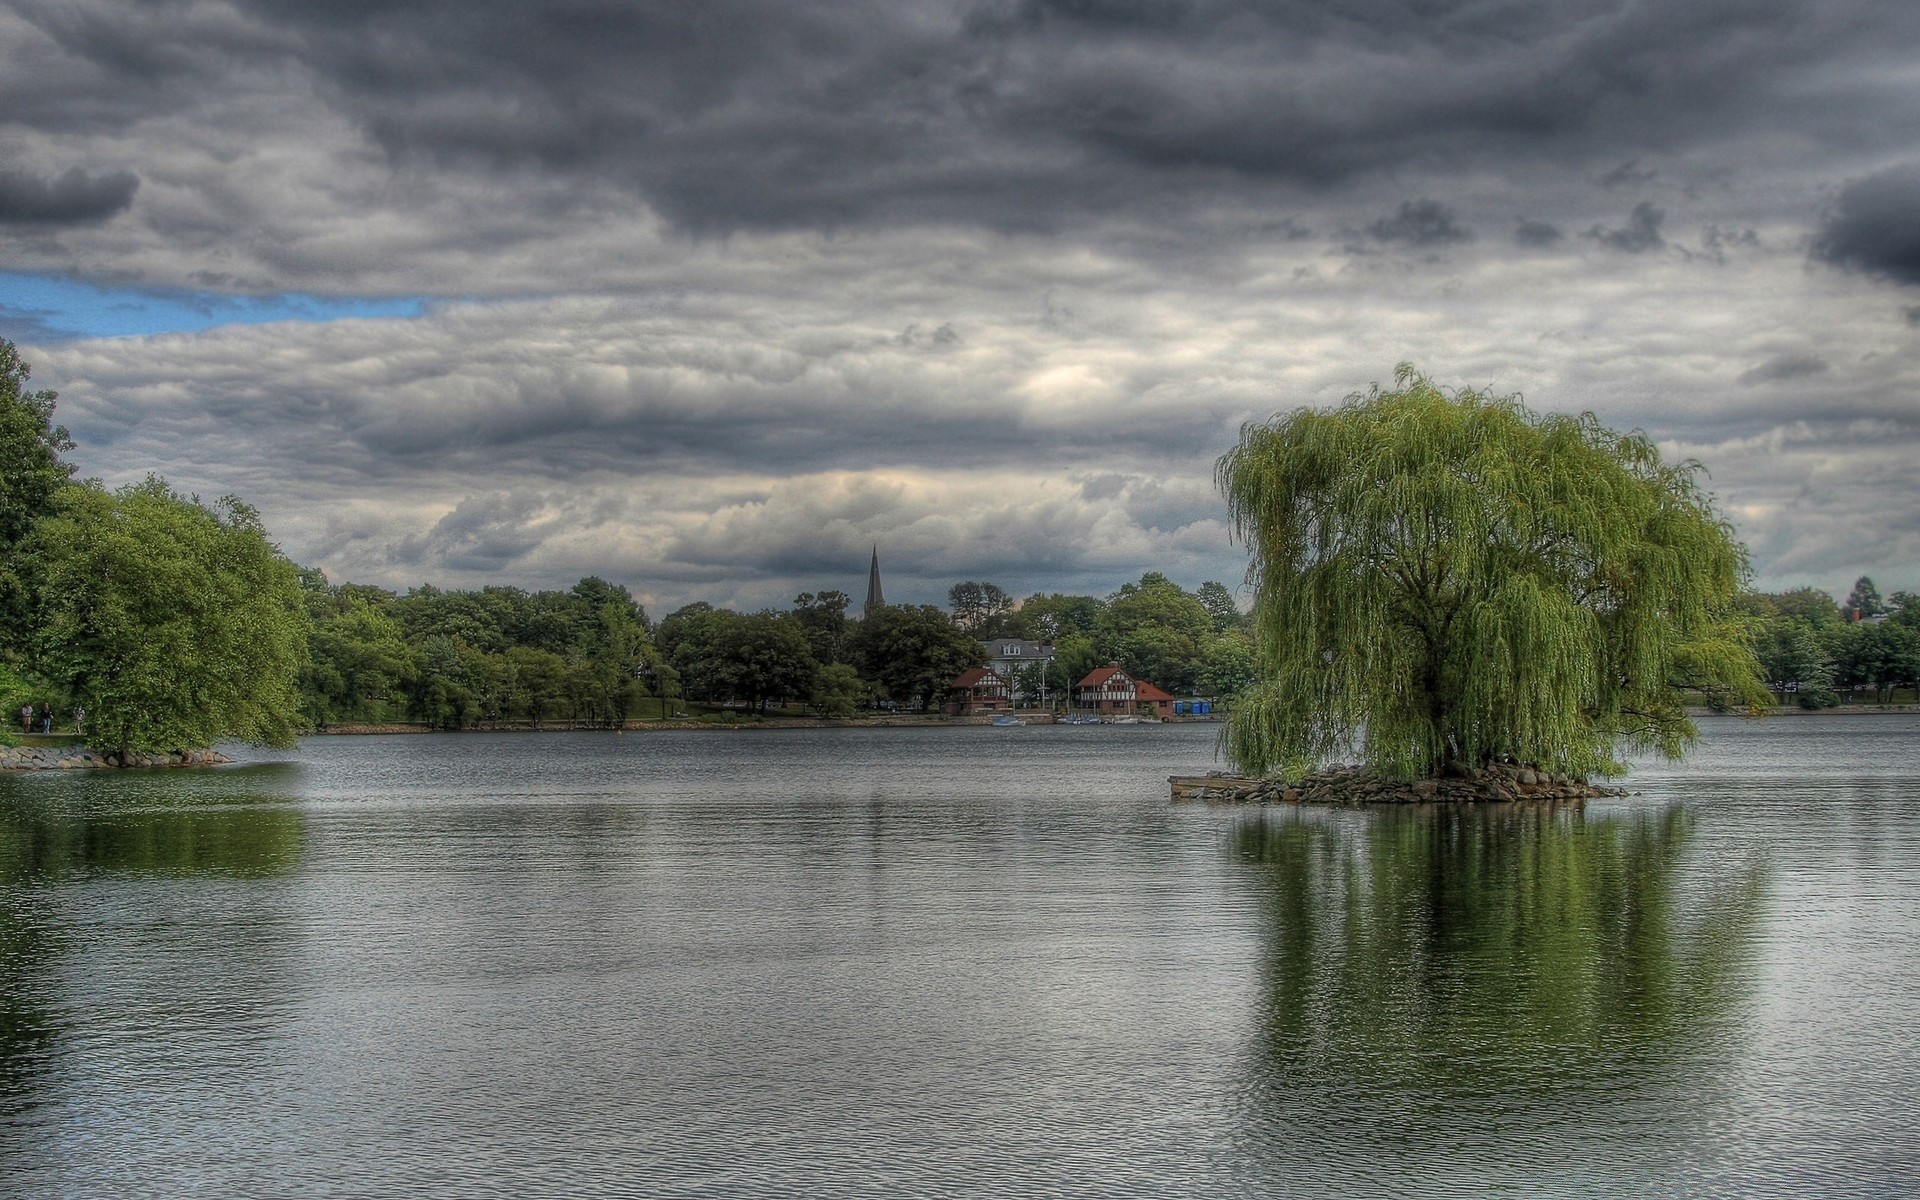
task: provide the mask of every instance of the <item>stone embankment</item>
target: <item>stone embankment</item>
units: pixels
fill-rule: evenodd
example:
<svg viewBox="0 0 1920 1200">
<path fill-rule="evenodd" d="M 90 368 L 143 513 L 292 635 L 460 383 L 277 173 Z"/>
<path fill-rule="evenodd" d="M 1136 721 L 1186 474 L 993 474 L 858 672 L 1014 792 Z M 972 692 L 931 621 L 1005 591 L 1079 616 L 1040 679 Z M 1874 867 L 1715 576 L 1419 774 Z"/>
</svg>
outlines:
<svg viewBox="0 0 1920 1200">
<path fill-rule="evenodd" d="M 206 766 L 231 762 L 231 758 L 210 749 L 144 753 L 129 753 L 124 765 L 117 753 L 103 753 L 84 746 L 30 747 L 0 747 L 0 770 L 40 770 L 117 768 L 123 765 L 131 767 L 152 767 Z"/>
<path fill-rule="evenodd" d="M 1575 777 L 1524 764 L 1494 764 L 1484 768 L 1457 768 L 1447 776 L 1409 781 L 1384 777 L 1358 766 L 1335 767 L 1290 783 L 1275 779 L 1249 779 L 1224 775 L 1171 778 L 1173 800 L 1221 803 L 1299 803 L 1333 805 L 1542 801 L 1582 801 L 1586 799 L 1626 795 L 1625 789 L 1606 788 Z"/>
</svg>

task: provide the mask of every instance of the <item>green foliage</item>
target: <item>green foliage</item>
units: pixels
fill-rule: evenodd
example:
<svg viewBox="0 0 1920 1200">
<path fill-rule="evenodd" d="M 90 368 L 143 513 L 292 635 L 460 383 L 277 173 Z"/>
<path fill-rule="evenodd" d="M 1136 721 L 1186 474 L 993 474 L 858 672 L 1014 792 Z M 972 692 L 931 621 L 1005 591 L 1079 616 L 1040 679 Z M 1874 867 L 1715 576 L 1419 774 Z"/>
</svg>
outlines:
<svg viewBox="0 0 1920 1200">
<path fill-rule="evenodd" d="M 679 677 L 686 696 L 717 702 L 738 702 L 762 714 L 773 702 L 812 697 L 818 667 L 801 624 L 773 613 L 746 615 L 700 603 L 678 610 L 662 622 L 658 637 L 661 650 Z"/>
<path fill-rule="evenodd" d="M 954 627 L 942 611 L 931 606 L 904 606 L 888 605 L 862 620 L 849 638 L 849 657 L 862 676 L 883 689 L 892 700 L 926 711 L 937 701 L 943 700 L 953 679 L 966 670 L 986 662 L 982 644 Z"/>
<path fill-rule="evenodd" d="M 1870 577 L 1862 576 L 1855 583 L 1842 609 L 1846 620 L 1857 621 L 1882 614 L 1887 610 L 1880 593 Z"/>
<path fill-rule="evenodd" d="M 1247 633 L 1233 632 L 1215 639 L 1208 648 L 1195 676 L 1195 692 L 1200 695 L 1217 698 L 1226 704 L 1253 684 L 1258 677 L 1253 641 Z"/>
<path fill-rule="evenodd" d="M 1189 694 L 1195 690 L 1195 673 L 1214 637 L 1214 618 L 1197 598 L 1185 591 L 1163 574 L 1149 571 L 1137 584 L 1125 584 L 1107 601 L 1096 624 L 1095 641 L 1106 661 L 1118 662 L 1132 676 L 1176 694 Z"/>
<path fill-rule="evenodd" d="M 1081 633 L 1071 633 L 1059 639 L 1055 644 L 1054 666 L 1057 672 L 1052 678 L 1063 690 L 1061 694 L 1070 698 L 1070 689 L 1092 671 L 1107 664 L 1110 660 L 1103 656 L 1091 637 Z"/>
<path fill-rule="evenodd" d="M 1804 708 L 1831 707 L 1839 702 L 1833 689 L 1836 675 L 1832 655 L 1813 622 L 1794 619 L 1777 619 L 1762 623 L 1755 640 L 1755 648 L 1763 674 L 1773 687 Z M 1824 627 L 1836 630 L 1844 628 L 1836 623 Z"/>
<path fill-rule="evenodd" d="M 1741 598 L 1740 607 L 1751 615 L 1764 619 L 1794 620 L 1813 625 L 1837 624 L 1844 620 L 1841 610 L 1829 593 L 1817 588 L 1803 587 L 1780 593 L 1746 593 Z"/>
<path fill-rule="evenodd" d="M 1105 604 L 1098 597 L 1057 593 L 1045 594 L 1036 593 L 1021 603 L 1018 613 L 1029 637 L 1056 642 L 1076 633 L 1091 638 Z"/>
<path fill-rule="evenodd" d="M 790 618 L 799 624 L 815 659 L 823 665 L 844 662 L 846 638 L 849 626 L 846 614 L 852 598 L 844 592 L 830 590 L 817 593 L 802 593 L 796 597 Z"/>
<path fill-rule="evenodd" d="M 307 652 L 309 622 L 296 570 L 267 542 L 255 512 L 231 497 L 211 511 L 154 479 L 110 493 L 91 487 L 67 487 L 59 493 L 54 514 L 39 523 L 29 545 L 40 609 L 33 646 L 35 668 L 87 708 L 90 739 L 105 749 L 122 752 L 198 747 L 226 737 L 275 746 L 291 745 L 300 722 L 296 678 Z"/>
<path fill-rule="evenodd" d="M 815 676 L 808 705 L 818 715 L 831 718 L 846 718 L 854 716 L 868 697 L 869 688 L 852 666 L 842 663 L 829 663 L 820 667 Z"/>
<path fill-rule="evenodd" d="M 1450 759 L 1473 763 L 1508 757 L 1578 774 L 1618 771 L 1617 742 L 1678 756 L 1696 735 L 1682 708 L 1683 688 L 1720 689 L 1751 705 L 1769 702 L 1733 606 L 1745 569 L 1744 552 L 1697 483 L 1695 464 L 1667 465 L 1644 434 L 1614 434 L 1591 417 L 1535 416 L 1516 398 L 1441 389 L 1403 365 L 1395 391 L 1358 393 L 1332 412 L 1305 410 L 1248 427 L 1217 469 L 1237 534 L 1251 550 L 1259 681 L 1243 696 L 1227 729 L 1227 752 L 1242 770 L 1302 772 L 1333 756 L 1358 755 L 1381 772 L 1405 778 L 1435 773 Z"/>
<path fill-rule="evenodd" d="M 39 518 L 50 511 L 55 494 L 67 484 L 75 469 L 58 458 L 61 453 L 72 450 L 74 445 L 65 428 L 51 423 L 57 394 L 51 390 L 26 391 L 30 372 L 11 342 L 0 338 L 0 548 L 11 548 L 21 541 Z"/>
<path fill-rule="evenodd" d="M 321 727 L 341 721 L 377 722 L 389 719 L 404 702 L 404 695 L 418 680 L 419 671 L 414 651 L 406 642 L 403 629 L 388 607 L 392 597 L 375 589 L 357 588 L 326 589 L 323 576 L 318 591 L 309 582 L 303 587 L 312 624 L 309 660 L 300 677 L 302 704 L 308 723 Z"/>
<path fill-rule="evenodd" d="M 953 624 L 970 635 L 983 640 L 1003 636 L 1013 636 L 1006 631 L 1015 606 L 1014 598 L 995 584 L 967 581 L 953 585 L 948 595 Z"/>
<path fill-rule="evenodd" d="M 20 544 L 38 520 L 52 510 L 55 495 L 66 486 L 75 468 L 61 461 L 60 454 L 74 448 L 66 429 L 52 423 L 57 394 L 49 390 L 30 391 L 26 388 L 30 373 L 11 342 L 0 338 L 0 651 L 18 653 L 30 624 L 32 598 L 21 576 Z"/>
<path fill-rule="evenodd" d="M 1847 688 L 1871 687 L 1878 703 L 1890 703 L 1894 688 L 1913 685 L 1920 674 L 1920 633 L 1889 620 L 1878 622 L 1862 622 L 1840 627 L 1827 643 L 1834 665 L 1834 679 L 1839 686 Z"/>
<path fill-rule="evenodd" d="M 1219 635 L 1232 631 L 1246 628 L 1248 624 L 1246 614 L 1241 613 L 1230 590 L 1223 583 L 1216 581 L 1203 582 L 1195 594 L 1196 599 L 1210 617 L 1214 634 Z"/>
</svg>

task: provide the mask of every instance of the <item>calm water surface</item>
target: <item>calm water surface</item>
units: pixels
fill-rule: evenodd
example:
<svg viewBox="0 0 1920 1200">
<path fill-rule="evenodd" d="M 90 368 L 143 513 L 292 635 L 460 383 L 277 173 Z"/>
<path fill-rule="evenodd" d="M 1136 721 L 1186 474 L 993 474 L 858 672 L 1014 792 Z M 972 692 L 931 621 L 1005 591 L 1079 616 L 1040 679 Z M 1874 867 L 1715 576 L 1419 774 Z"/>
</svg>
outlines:
<svg viewBox="0 0 1920 1200">
<path fill-rule="evenodd" d="M 1920 718 L 1891 716 L 1712 720 L 1688 765 L 1641 767 L 1632 797 L 1572 811 L 1262 811 L 1169 806 L 1164 776 L 1211 765 L 1213 729 L 1195 726 L 330 738 L 223 770 L 0 777 L 0 1193 L 30 1197 L 415 1195 L 1276 1196 L 1896 1196 L 1920 1193 Z"/>
</svg>

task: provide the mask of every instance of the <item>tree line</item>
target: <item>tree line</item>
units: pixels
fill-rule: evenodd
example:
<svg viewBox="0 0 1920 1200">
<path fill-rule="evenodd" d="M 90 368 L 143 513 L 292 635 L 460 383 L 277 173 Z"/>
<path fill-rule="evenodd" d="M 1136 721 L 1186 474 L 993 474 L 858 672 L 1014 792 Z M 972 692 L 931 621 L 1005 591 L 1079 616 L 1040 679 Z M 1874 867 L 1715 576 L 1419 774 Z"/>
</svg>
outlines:
<svg viewBox="0 0 1920 1200">
<path fill-rule="evenodd" d="M 1807 708 L 1829 707 L 1868 696 L 1875 703 L 1891 703 L 1899 689 L 1920 689 L 1920 595 L 1901 590 L 1884 599 L 1870 577 L 1860 577 L 1844 602 L 1836 602 L 1828 592 L 1809 587 L 1778 593 L 1750 593 L 1742 599 L 1765 680 L 1781 701 Z"/>
<path fill-rule="evenodd" d="M 995 585 L 966 581 L 950 589 L 951 612 L 929 605 L 888 605 L 858 621 L 849 616 L 850 596 L 836 589 L 799 594 L 789 607 L 743 613 L 695 601 L 654 622 L 626 588 L 592 576 L 563 592 L 495 586 L 464 592 L 422 586 L 402 594 L 358 584 L 330 585 L 318 570 L 300 575 L 311 625 L 310 658 L 299 675 L 303 719 L 315 726 L 405 721 L 452 729 L 501 722 L 615 728 L 632 719 L 677 714 L 689 703 L 755 714 L 796 708 L 824 717 L 845 717 L 879 704 L 926 712 L 943 703 L 956 676 L 987 661 L 983 641 L 1003 636 L 1051 642 L 1056 658 L 1028 666 L 1018 682 L 1023 695 L 1065 702 L 1073 684 L 1103 662 L 1119 662 L 1139 677 L 1180 694 L 1230 695 L 1246 683 L 1253 653 L 1245 621 L 1224 585 L 1210 582 L 1191 594 L 1158 572 L 1107 595 L 1034 594 L 1021 603 Z"/>
</svg>

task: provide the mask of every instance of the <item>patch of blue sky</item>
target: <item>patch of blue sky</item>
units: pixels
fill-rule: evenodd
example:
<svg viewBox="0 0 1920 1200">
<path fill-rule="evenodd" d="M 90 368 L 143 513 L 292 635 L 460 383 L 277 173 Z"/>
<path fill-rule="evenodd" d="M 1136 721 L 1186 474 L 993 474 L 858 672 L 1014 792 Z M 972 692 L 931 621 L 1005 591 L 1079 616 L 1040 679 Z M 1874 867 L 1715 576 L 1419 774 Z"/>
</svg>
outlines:
<svg viewBox="0 0 1920 1200">
<path fill-rule="evenodd" d="M 227 325 L 284 322 L 323 322 L 353 318 L 404 318 L 422 315 L 428 303 L 424 297 L 345 297 L 290 294 L 252 296 L 174 289 L 119 288 L 62 277 L 0 271 L 0 335 L 16 341 L 43 342 L 201 331 Z"/>
</svg>

